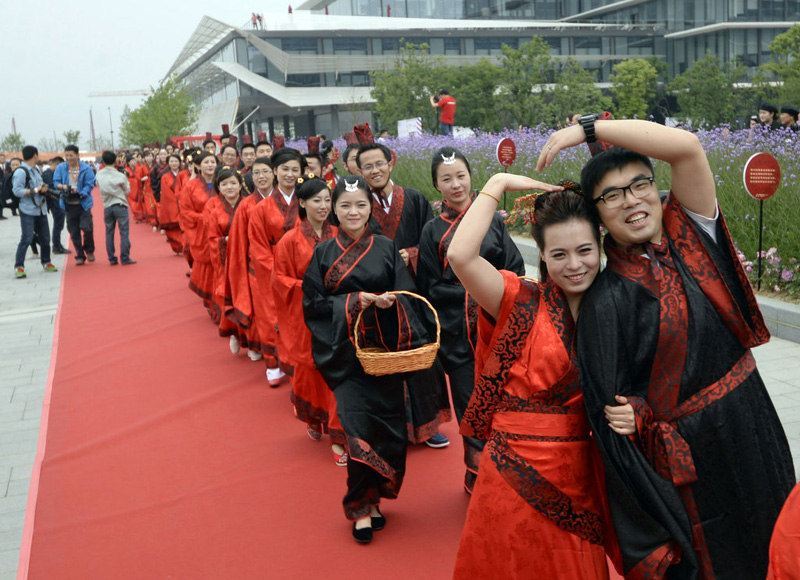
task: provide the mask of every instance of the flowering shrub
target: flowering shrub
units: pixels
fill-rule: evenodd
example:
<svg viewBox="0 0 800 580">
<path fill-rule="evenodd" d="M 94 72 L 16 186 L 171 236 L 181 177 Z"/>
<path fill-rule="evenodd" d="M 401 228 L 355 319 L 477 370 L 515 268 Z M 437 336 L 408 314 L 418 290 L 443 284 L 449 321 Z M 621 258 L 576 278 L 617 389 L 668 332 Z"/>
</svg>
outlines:
<svg viewBox="0 0 800 580">
<path fill-rule="evenodd" d="M 761 261 L 761 288 L 778 294 L 782 293 L 791 296 L 800 296 L 800 264 L 797 258 L 790 258 L 785 262 L 778 253 L 777 248 L 773 247 L 760 253 Z M 758 286 L 758 266 L 757 261 L 748 260 L 743 252 L 737 247 L 736 253 L 754 287 Z"/>
</svg>

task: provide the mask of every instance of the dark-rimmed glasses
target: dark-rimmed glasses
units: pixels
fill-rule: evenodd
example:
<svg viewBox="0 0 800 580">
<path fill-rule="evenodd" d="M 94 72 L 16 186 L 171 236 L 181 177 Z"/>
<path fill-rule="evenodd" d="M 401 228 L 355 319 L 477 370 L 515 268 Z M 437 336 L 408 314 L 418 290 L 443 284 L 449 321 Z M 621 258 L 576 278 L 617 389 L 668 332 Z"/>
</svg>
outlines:
<svg viewBox="0 0 800 580">
<path fill-rule="evenodd" d="M 602 200 L 606 206 L 611 209 L 621 206 L 624 202 L 626 191 L 629 191 L 636 199 L 642 199 L 651 193 L 651 186 L 654 182 L 654 177 L 644 177 L 635 179 L 627 186 L 608 190 L 592 200 L 594 204 L 598 204 Z"/>
</svg>

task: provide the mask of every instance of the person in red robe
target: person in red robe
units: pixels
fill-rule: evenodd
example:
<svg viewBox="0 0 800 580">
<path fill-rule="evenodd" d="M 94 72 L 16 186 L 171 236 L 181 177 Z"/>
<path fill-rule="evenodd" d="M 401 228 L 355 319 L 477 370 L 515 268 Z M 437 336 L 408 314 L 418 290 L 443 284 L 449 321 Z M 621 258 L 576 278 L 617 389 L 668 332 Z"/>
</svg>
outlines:
<svg viewBox="0 0 800 580">
<path fill-rule="evenodd" d="M 147 221 L 153 227 L 153 231 L 158 231 L 158 223 L 157 218 L 158 214 L 158 210 L 153 191 L 151 177 L 151 173 L 154 168 L 154 154 L 149 151 L 144 154 L 144 163 L 139 164 L 136 169 L 136 176 L 140 183 L 139 198 L 141 202 L 144 221 Z"/>
<path fill-rule="evenodd" d="M 140 223 L 144 216 L 142 208 L 141 193 L 141 182 L 137 177 L 137 168 L 138 162 L 136 157 L 131 154 L 126 154 L 126 175 L 128 176 L 130 187 L 130 192 L 128 196 L 128 201 L 136 223 Z"/>
<path fill-rule="evenodd" d="M 251 169 L 254 185 L 254 192 L 242 200 L 235 214 L 228 238 L 228 259 L 226 263 L 226 294 L 231 296 L 231 304 L 225 313 L 246 335 L 248 347 L 248 357 L 254 361 L 263 359 L 262 347 L 255 321 L 257 316 L 264 316 L 263 301 L 254 301 L 252 296 L 257 295 L 257 281 L 250 257 L 250 242 L 248 230 L 252 212 L 256 205 L 262 203 L 270 193 L 274 185 L 274 175 L 269 157 L 256 159 Z"/>
<path fill-rule="evenodd" d="M 304 276 L 316 245 L 335 236 L 338 229 L 327 221 L 331 210 L 331 193 L 325 181 L 319 178 L 306 178 L 297 189 L 299 224 L 284 235 L 275 247 L 272 284 L 276 304 L 282 306 L 277 309 L 281 360 L 292 366 L 292 402 L 297 418 L 307 424 L 307 433 L 312 440 L 319 441 L 324 433 L 329 433 L 335 462 L 340 466 L 347 465 L 347 456 L 344 449 L 345 437 L 336 412 L 335 398 L 324 379 L 315 366 L 311 349 L 311 334 L 304 322 L 302 285 Z"/>
<path fill-rule="evenodd" d="M 228 251 L 228 237 L 236 210 L 240 203 L 243 185 L 241 176 L 235 169 L 224 167 L 218 169 L 214 177 L 214 190 L 218 193 L 208 200 L 204 209 L 204 218 L 208 236 L 209 252 L 214 272 L 214 282 L 213 301 L 220 310 L 219 333 L 221 337 L 229 337 L 229 346 L 232 353 L 237 355 L 242 345 L 248 345 L 245 333 L 224 314 L 232 304 L 231 296 L 227 291 L 225 275 Z"/>
<path fill-rule="evenodd" d="M 434 218 L 431 205 L 422 193 L 414 189 L 401 187 L 392 181 L 391 176 L 394 166 L 393 154 L 384 144 L 371 142 L 371 132 L 367 126 L 362 130 L 368 132 L 366 138 L 360 130 L 359 134 L 366 143 L 361 145 L 356 160 L 362 175 L 372 190 L 372 212 L 369 224 L 374 233 L 384 235 L 393 241 L 413 277 L 417 268 L 419 242 L 423 227 Z M 413 428 L 409 430 L 409 441 L 415 444 L 424 443 L 433 448 L 443 448 L 450 444 L 448 439 L 439 432 L 439 425 L 451 419 L 450 403 L 448 395 L 446 377 L 438 357 L 431 369 L 408 374 L 406 378 L 409 412 Z"/>
<path fill-rule="evenodd" d="M 208 237 L 203 212 L 207 201 L 215 195 L 214 191 L 213 180 L 217 165 L 216 155 L 204 152 L 192 158 L 198 175 L 188 182 L 179 196 L 182 223 L 185 236 L 190 247 L 193 259 L 192 271 L 189 286 L 201 299 L 213 321 L 218 324 L 221 316 L 221 311 L 213 301 L 214 289 L 214 271 L 209 248 Z"/>
<path fill-rule="evenodd" d="M 800 580 L 800 484 L 797 484 L 787 499 L 776 522 L 769 548 L 770 559 L 767 580 Z"/>
<path fill-rule="evenodd" d="M 256 291 L 253 295 L 253 300 L 263 302 L 263 316 L 259 315 L 255 318 L 267 367 L 266 375 L 269 386 L 276 387 L 289 380 L 279 363 L 276 306 L 271 288 L 271 281 L 274 257 L 274 247 L 287 231 L 295 227 L 298 221 L 298 205 L 295 193 L 297 179 L 302 176 L 305 166 L 305 160 L 299 151 L 288 147 L 276 150 L 271 159 L 275 176 L 274 188 L 269 196 L 253 210 L 248 228 L 248 235 L 250 239 L 250 257 L 257 282 Z"/>
<path fill-rule="evenodd" d="M 180 213 L 180 197 L 188 182 L 196 177 L 195 165 L 192 159 L 200 154 L 203 150 L 195 148 L 196 149 L 184 150 L 181 154 L 184 155 L 183 166 L 177 176 L 174 190 L 178 201 L 179 215 L 179 224 L 182 237 L 184 242 L 182 252 L 190 269 L 193 264 L 193 259 L 191 253 L 191 249 L 187 239 L 184 234 L 185 230 Z M 192 274 L 190 270 L 187 275 Z"/>
<path fill-rule="evenodd" d="M 477 380 L 461 424 L 462 435 L 487 440 L 463 530 L 454 573 L 455 579 L 490 578 L 504 579 L 541 578 L 556 580 L 606 580 L 609 576 L 605 544 L 613 550 L 613 534 L 607 520 L 602 481 L 602 464 L 594 450 L 580 386 L 575 343 L 575 324 L 584 294 L 600 270 L 600 235 L 597 220 L 581 194 L 511 174 L 497 174 L 489 180 L 460 223 L 447 252 L 450 266 L 481 309 L 477 352 L 475 358 Z M 535 201 L 532 232 L 540 251 L 540 283 L 497 268 L 480 255 L 482 241 L 489 230 L 503 191 L 545 190 Z M 615 425 L 634 433 L 633 409 L 628 404 Z"/>
<path fill-rule="evenodd" d="M 182 254 L 184 242 L 179 220 L 180 216 L 177 193 L 179 185 L 178 175 L 181 169 L 181 161 L 178 155 L 172 154 L 167 157 L 166 166 L 167 170 L 160 178 L 160 192 L 161 200 L 159 206 L 159 223 L 161 228 L 165 233 L 167 241 L 175 255 Z"/>
</svg>

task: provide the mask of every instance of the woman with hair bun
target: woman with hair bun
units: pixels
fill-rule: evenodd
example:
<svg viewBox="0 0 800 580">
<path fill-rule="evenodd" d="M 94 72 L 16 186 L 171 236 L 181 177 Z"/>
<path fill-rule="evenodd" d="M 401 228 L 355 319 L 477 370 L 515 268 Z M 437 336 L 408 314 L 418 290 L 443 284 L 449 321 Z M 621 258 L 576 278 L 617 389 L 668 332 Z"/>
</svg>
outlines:
<svg viewBox="0 0 800 580">
<path fill-rule="evenodd" d="M 170 154 L 165 161 L 165 171 L 161 174 L 159 190 L 160 194 L 159 215 L 160 226 L 165 233 L 167 241 L 175 255 L 182 253 L 184 242 L 182 233 L 180 229 L 178 199 L 177 193 L 178 179 L 182 165 L 180 157 L 175 154 Z"/>
<path fill-rule="evenodd" d="M 392 294 L 393 290 L 414 291 L 414 283 L 403 259 L 392 241 L 382 235 L 373 235 L 369 222 L 371 210 L 371 195 L 366 181 L 360 176 L 349 175 L 340 180 L 333 192 L 333 208 L 340 227 L 336 237 L 317 245 L 305 274 L 302 287 L 305 322 L 311 332 L 311 345 L 314 363 L 335 395 L 338 415 L 346 437 L 348 454 L 347 491 L 342 501 L 346 518 L 353 522 L 352 535 L 360 543 L 371 542 L 374 531 L 383 529 L 387 522 L 379 508 L 381 498 L 396 499 L 404 477 L 408 434 L 402 373 L 376 376 L 366 374 L 358 361 L 354 345 L 354 333 L 359 332 L 359 344 L 363 346 L 383 345 L 390 351 L 413 349 L 432 341 L 429 331 L 433 326 L 432 314 L 419 301 L 409 297 Z M 362 324 L 354 330 L 357 315 L 363 311 Z"/>
<path fill-rule="evenodd" d="M 209 252 L 214 273 L 213 298 L 215 306 L 220 309 L 219 336 L 229 337 L 229 345 L 232 353 L 237 355 L 242 345 L 248 346 L 246 335 L 225 314 L 226 310 L 231 307 L 232 302 L 230 294 L 226 292 L 225 273 L 227 259 L 228 237 L 234 217 L 240 202 L 243 180 L 238 171 L 229 167 L 223 167 L 218 169 L 214 177 L 214 190 L 217 194 L 206 202 L 204 213 L 204 217 L 208 235 Z"/>
<path fill-rule="evenodd" d="M 212 154 L 204 152 L 192 157 L 198 175 L 188 182 L 179 196 L 179 204 L 185 237 L 189 245 L 193 261 L 189 287 L 201 298 L 212 320 L 218 324 L 221 317 L 221 311 L 213 301 L 214 283 L 214 272 L 209 249 L 208 236 L 203 213 L 206 203 L 215 195 L 213 179 L 217 168 L 217 158 Z"/>
<path fill-rule="evenodd" d="M 257 279 L 261 281 L 258 290 L 258 295 L 252 298 L 264 302 L 264 316 L 259 316 L 255 319 L 267 368 L 266 373 L 267 382 L 273 389 L 290 380 L 280 365 L 280 354 L 277 350 L 278 339 L 276 329 L 277 321 L 276 306 L 271 288 L 271 282 L 274 259 L 274 247 L 282 237 L 298 223 L 298 203 L 295 193 L 297 181 L 303 174 L 306 166 L 306 160 L 298 150 L 284 147 L 274 152 L 271 159 L 274 176 L 274 185 L 270 196 L 254 208 L 248 227 L 248 236 L 250 240 L 250 258 Z"/>
<path fill-rule="evenodd" d="M 581 194 L 516 175 L 500 174 L 491 177 L 464 217 L 446 254 L 454 271 L 481 309 L 476 363 L 477 377 L 473 394 L 460 426 L 463 435 L 488 440 L 482 457 L 456 561 L 454 578 L 530 578 L 603 580 L 609 577 L 605 546 L 616 546 L 604 501 L 601 463 L 592 442 L 580 386 L 576 355 L 575 326 L 584 294 L 600 270 L 600 237 L 597 219 Z M 503 191 L 544 190 L 535 200 L 532 234 L 540 250 L 541 281 L 536 282 L 496 268 L 479 253 Z M 633 412 L 628 404 L 628 413 L 621 413 L 617 427 L 633 433 Z"/>
<path fill-rule="evenodd" d="M 329 433 L 336 465 L 343 466 L 347 464 L 347 455 L 344 449 L 344 433 L 337 417 L 335 399 L 322 376 L 315 367 L 311 349 L 311 333 L 304 324 L 302 282 L 314 249 L 318 244 L 335 236 L 338 230 L 328 220 L 331 209 L 331 192 L 326 182 L 319 177 L 299 179 L 302 183 L 297 190 L 300 223 L 285 235 L 275 246 L 272 288 L 276 304 L 280 304 L 282 308 L 277 309 L 279 350 L 282 361 L 292 366 L 292 402 L 297 418 L 307 424 L 307 433 L 312 440 L 319 441 L 324 433 Z"/>
<path fill-rule="evenodd" d="M 433 186 L 443 197 L 441 214 L 424 225 L 420 238 L 417 283 L 420 290 L 431 302 L 438 311 L 442 328 L 442 338 L 439 357 L 448 375 L 456 418 L 460 422 L 471 396 L 474 384 L 474 351 L 477 335 L 477 304 L 454 273 L 447 258 L 447 251 L 460 224 L 472 202 L 472 188 L 469 162 L 460 151 L 450 146 L 439 149 L 432 157 L 431 170 Z M 480 255 L 499 270 L 507 270 L 522 276 L 525 272 L 525 266 L 521 254 L 511 239 L 501 216 L 496 213 L 480 246 Z M 464 485 L 466 492 L 471 493 L 478 470 L 481 452 L 486 441 L 464 436 L 464 459 L 466 467 Z"/>
</svg>

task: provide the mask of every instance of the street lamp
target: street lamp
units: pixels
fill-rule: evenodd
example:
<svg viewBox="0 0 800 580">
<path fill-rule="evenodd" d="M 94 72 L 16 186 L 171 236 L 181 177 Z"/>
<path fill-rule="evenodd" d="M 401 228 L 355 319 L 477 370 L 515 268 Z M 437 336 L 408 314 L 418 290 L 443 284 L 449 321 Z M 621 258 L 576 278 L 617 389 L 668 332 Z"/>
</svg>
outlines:
<svg viewBox="0 0 800 580">
<path fill-rule="evenodd" d="M 114 149 L 113 130 L 112 119 L 110 106 L 108 107 L 109 117 L 110 132 L 111 140 L 111 147 L 112 151 Z"/>
</svg>

